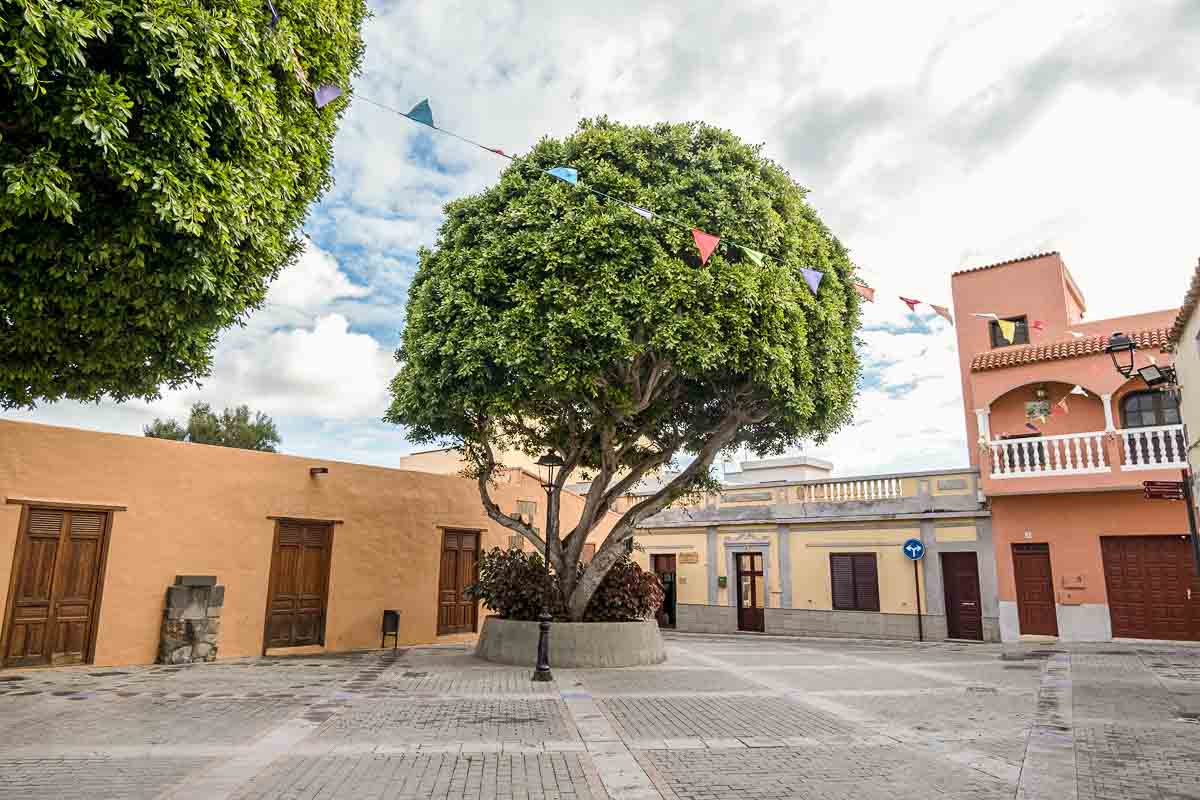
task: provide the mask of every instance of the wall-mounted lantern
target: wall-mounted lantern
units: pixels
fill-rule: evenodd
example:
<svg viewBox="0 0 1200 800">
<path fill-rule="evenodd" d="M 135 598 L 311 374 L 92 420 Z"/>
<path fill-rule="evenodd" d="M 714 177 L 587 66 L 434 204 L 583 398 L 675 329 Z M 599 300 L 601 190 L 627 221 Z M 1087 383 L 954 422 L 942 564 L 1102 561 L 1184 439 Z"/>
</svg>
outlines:
<svg viewBox="0 0 1200 800">
<path fill-rule="evenodd" d="M 1136 346 L 1133 340 L 1122 332 L 1117 331 L 1110 336 L 1106 349 L 1112 359 L 1115 369 L 1125 378 L 1130 378 L 1134 370 L 1134 355 Z"/>
</svg>

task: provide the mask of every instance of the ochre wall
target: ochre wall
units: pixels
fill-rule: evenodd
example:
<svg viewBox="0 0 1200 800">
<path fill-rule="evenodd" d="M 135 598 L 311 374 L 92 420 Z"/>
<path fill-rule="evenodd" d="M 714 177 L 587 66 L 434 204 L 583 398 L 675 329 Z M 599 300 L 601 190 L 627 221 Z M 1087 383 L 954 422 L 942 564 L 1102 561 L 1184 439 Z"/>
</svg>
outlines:
<svg viewBox="0 0 1200 800">
<path fill-rule="evenodd" d="M 999 600 L 1016 600 L 1011 546 L 1015 543 L 1049 543 L 1052 572 L 1057 603 L 1106 603 L 1106 594 L 1100 540 L 1102 536 L 1181 534 L 1189 532 L 1186 511 L 1182 502 L 1144 499 L 1141 492 L 1122 491 L 1049 495 L 1001 496 L 992 498 L 992 520 L 996 557 Z M 1064 586 L 1064 578 L 1080 577 L 1084 588 L 1067 590 Z M 1024 531 L 1030 531 L 1031 538 L 1024 538 Z"/>
<path fill-rule="evenodd" d="M 707 538 L 705 531 L 696 532 L 640 534 L 635 538 L 640 549 L 634 551 L 634 560 L 644 569 L 650 570 L 650 555 L 660 553 L 676 555 L 676 572 L 677 578 L 676 591 L 677 603 L 690 604 L 707 604 L 707 571 L 708 567 Z M 696 563 L 684 563 L 680 557 L 684 552 L 697 554 L 699 559 Z M 691 550 L 677 549 L 689 545 Z"/>
<path fill-rule="evenodd" d="M 334 527 L 325 645 L 331 650 L 378 647 L 382 609 L 401 609 L 401 643 L 432 642 L 436 637 L 437 592 L 442 526 L 484 530 L 483 547 L 507 546 L 509 531 L 486 518 L 475 483 L 456 477 L 0 420 L 0 497 L 60 502 L 127 506 L 127 511 L 114 512 L 94 660 L 101 665 L 153 662 L 166 590 L 177 574 L 212 574 L 227 588 L 219 645 L 222 658 L 261 653 L 275 522 L 268 515 L 343 520 Z M 7 599 L 21 506 L 6 503 L 0 509 L 0 605 Z M 492 494 L 504 510 L 513 510 L 517 499 L 536 499 L 544 509 L 544 493 L 531 476 L 513 469 Z M 572 525 L 583 505 L 579 497 L 564 493 L 562 522 Z M 605 536 L 617 517 L 609 514 L 592 538 Z M 329 474 L 314 478 L 308 475 L 310 466 L 328 466 Z"/>
<path fill-rule="evenodd" d="M 829 555 L 833 553 L 875 553 L 876 559 L 881 613 L 917 613 L 912 562 L 903 555 L 901 546 L 908 538 L 920 538 L 919 526 L 909 529 L 872 530 L 866 527 L 836 531 L 806 532 L 794 528 L 791 533 L 790 554 L 792 565 L 792 600 L 794 608 L 829 610 L 833 608 Z M 922 609 L 928 609 L 922 564 L 919 568 Z"/>
</svg>

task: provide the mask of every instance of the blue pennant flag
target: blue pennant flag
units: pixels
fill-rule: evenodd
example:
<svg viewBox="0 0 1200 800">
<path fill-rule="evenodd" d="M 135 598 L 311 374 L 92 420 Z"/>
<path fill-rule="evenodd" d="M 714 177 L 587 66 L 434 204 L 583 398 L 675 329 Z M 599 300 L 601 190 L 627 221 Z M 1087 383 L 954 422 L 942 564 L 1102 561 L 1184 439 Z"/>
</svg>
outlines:
<svg viewBox="0 0 1200 800">
<path fill-rule="evenodd" d="M 316 89 L 314 93 L 315 101 L 317 108 L 322 108 L 340 96 L 343 92 L 338 86 L 330 84 L 323 84 Z"/>
<path fill-rule="evenodd" d="M 411 109 L 407 116 L 414 121 L 424 124 L 430 127 L 435 127 L 432 112 L 427 99 L 423 99 Z"/>
<path fill-rule="evenodd" d="M 801 271 L 803 276 L 814 295 L 817 294 L 818 288 L 823 277 L 823 273 L 818 271 L 802 268 Z"/>
<path fill-rule="evenodd" d="M 555 167 L 546 171 L 551 175 L 560 179 L 573 185 L 577 183 L 578 174 L 576 169 L 568 167 Z"/>
<path fill-rule="evenodd" d="M 280 21 L 280 17 L 271 0 L 266 0 L 267 7 L 271 15 L 271 20 L 269 24 L 269 29 L 274 30 Z"/>
</svg>

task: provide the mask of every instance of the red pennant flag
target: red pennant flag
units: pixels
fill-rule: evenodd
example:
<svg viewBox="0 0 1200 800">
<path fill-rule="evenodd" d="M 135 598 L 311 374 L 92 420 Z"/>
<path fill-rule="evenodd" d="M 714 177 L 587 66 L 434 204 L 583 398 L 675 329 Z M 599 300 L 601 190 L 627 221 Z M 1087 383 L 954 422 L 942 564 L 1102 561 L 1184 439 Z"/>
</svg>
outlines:
<svg viewBox="0 0 1200 800">
<path fill-rule="evenodd" d="M 1030 326 L 1035 330 L 1040 330 L 1038 331 L 1044 330 L 1044 322 L 1040 320 L 1034 320 Z"/>
<path fill-rule="evenodd" d="M 914 299 L 906 298 L 900 295 L 899 299 L 909 306 L 910 311 L 915 311 L 915 308 L 921 301 Z"/>
<path fill-rule="evenodd" d="M 486 148 L 490 151 L 499 155 L 508 157 L 507 155 L 502 149 L 498 148 Z"/>
<path fill-rule="evenodd" d="M 702 264 L 706 264 L 708 260 L 720 241 L 720 237 L 706 233 L 697 228 L 693 228 L 692 231 L 695 243 L 701 255 Z"/>
<path fill-rule="evenodd" d="M 867 302 L 874 302 L 875 290 L 872 288 L 860 283 L 854 283 L 853 285 L 856 292 Z"/>
</svg>

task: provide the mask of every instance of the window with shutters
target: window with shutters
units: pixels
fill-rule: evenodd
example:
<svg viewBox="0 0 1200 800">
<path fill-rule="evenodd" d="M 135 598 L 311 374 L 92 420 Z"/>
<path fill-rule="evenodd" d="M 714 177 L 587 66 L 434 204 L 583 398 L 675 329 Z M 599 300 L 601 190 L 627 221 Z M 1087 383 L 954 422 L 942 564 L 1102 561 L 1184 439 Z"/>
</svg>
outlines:
<svg viewBox="0 0 1200 800">
<path fill-rule="evenodd" d="M 538 505 L 536 501 L 520 500 L 516 502 L 516 514 L 527 524 L 533 524 L 537 519 L 537 513 Z"/>
<path fill-rule="evenodd" d="M 880 611 L 876 557 L 873 553 L 856 553 L 854 554 L 830 554 L 830 560 L 833 606 L 835 610 Z"/>
</svg>

